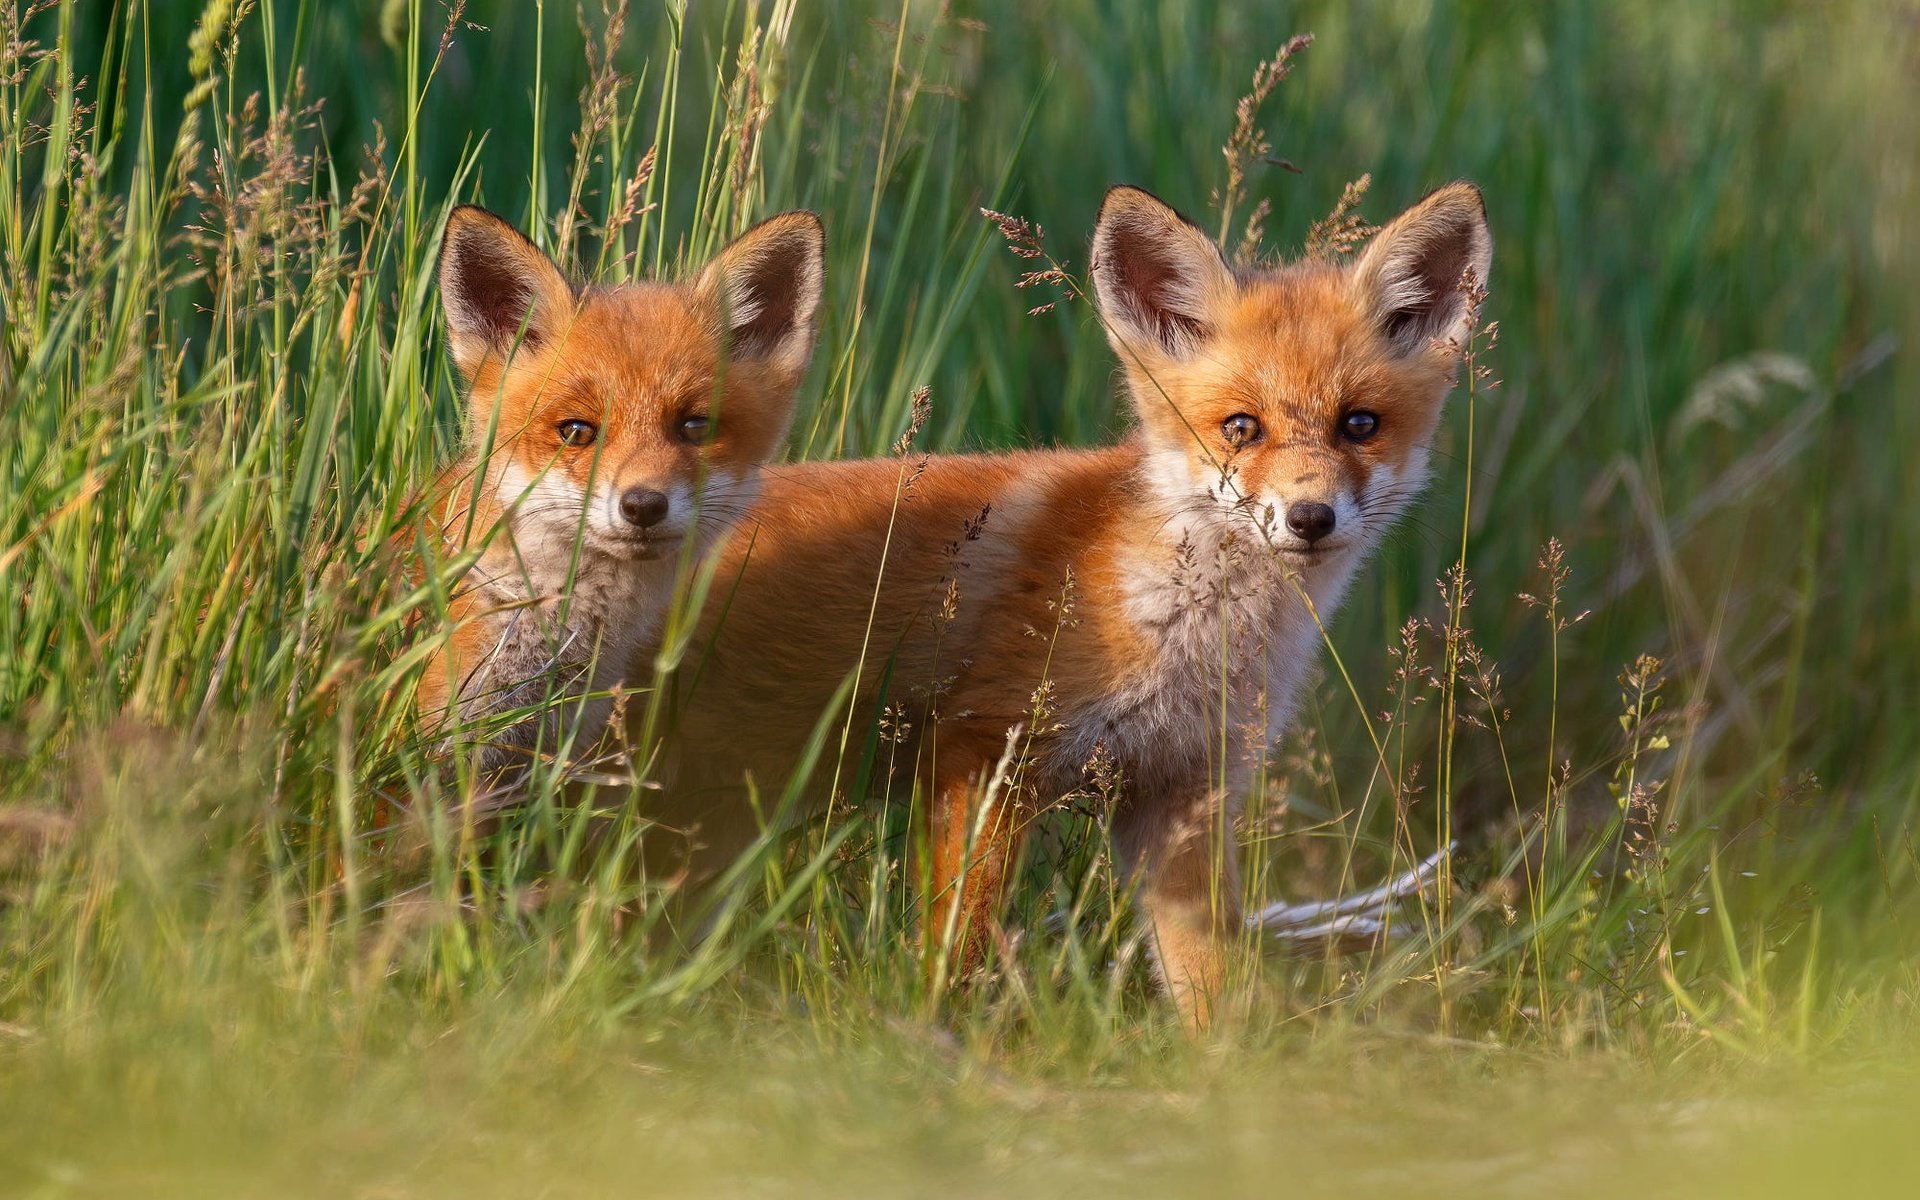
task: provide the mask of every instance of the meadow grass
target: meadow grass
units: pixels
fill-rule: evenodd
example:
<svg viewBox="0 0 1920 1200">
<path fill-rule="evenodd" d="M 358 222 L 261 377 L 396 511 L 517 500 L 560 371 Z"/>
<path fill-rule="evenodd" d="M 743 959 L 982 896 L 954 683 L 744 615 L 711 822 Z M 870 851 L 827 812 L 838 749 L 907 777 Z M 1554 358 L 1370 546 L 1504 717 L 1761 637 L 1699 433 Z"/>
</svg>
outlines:
<svg viewBox="0 0 1920 1200">
<path fill-rule="evenodd" d="M 1920 13 L 1911 3 L 1513 6 L 665 3 L 0 3 L 0 479 L 0 1187 L 40 1196 L 162 1189 L 384 1194 L 743 1190 L 777 1180 L 854 1191 L 978 1192 L 982 1176 L 1037 1189 L 1250 1190 L 1281 1170 L 1309 1193 L 1421 1180 L 1455 1189 L 1615 1191 L 1657 1163 L 1675 1187 L 1794 1190 L 1908 1150 L 1920 808 L 1920 478 L 1916 372 Z M 1101 327 L 1079 291 L 1092 216 L 1108 183 L 1147 185 L 1249 256 L 1294 253 L 1363 176 L 1359 213 L 1380 220 L 1448 178 L 1483 186 L 1498 248 L 1482 337 L 1440 437 L 1438 483 L 1333 622 L 1324 678 L 1260 776 L 1242 829 L 1249 907 L 1358 891 L 1449 845 L 1440 885 L 1401 905 L 1390 936 L 1246 948 L 1259 1000 L 1198 1043 L 1155 997 L 1096 802 L 1068 803 L 1029 853 L 990 978 L 952 1000 L 927 993 L 914 940 L 912 796 L 885 782 L 882 713 L 820 713 L 821 755 L 841 755 L 850 799 L 829 822 L 776 824 L 700 907 L 705 940 L 668 937 L 671 886 L 588 849 L 607 817 L 642 835 L 647 788 L 605 788 L 595 811 L 559 804 L 556 763 L 499 830 L 475 839 L 456 817 L 475 777 L 413 720 L 409 691 L 453 575 L 399 584 L 380 550 L 459 431 L 431 276 L 440 222 L 452 203 L 488 203 L 581 276 L 610 280 L 683 270 L 761 215 L 812 207 L 829 227 L 828 315 L 789 451 L 795 459 L 887 453 L 931 396 L 918 450 L 1105 441 L 1126 425 Z M 1269 96 L 1235 113 L 1256 72 L 1299 29 L 1316 34 Z M 403 846 L 389 816 L 424 813 L 425 838 Z"/>
</svg>

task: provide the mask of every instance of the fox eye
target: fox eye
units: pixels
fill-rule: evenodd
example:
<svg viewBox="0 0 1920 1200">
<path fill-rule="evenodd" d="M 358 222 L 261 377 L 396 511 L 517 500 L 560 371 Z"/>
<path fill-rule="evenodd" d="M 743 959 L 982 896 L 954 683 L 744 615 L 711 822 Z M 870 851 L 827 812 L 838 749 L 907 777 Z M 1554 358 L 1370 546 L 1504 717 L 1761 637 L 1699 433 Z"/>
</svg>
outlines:
<svg viewBox="0 0 1920 1200">
<path fill-rule="evenodd" d="M 1372 437 L 1379 431 L 1380 419 L 1377 414 L 1366 410 L 1354 410 L 1345 415 L 1341 424 L 1341 435 L 1351 442 L 1362 442 Z"/>
<path fill-rule="evenodd" d="M 703 442 L 706 438 L 710 425 L 709 417 L 698 415 L 684 417 L 680 422 L 678 428 L 679 436 L 685 441 L 695 443 Z"/>
<path fill-rule="evenodd" d="M 1221 424 L 1222 435 L 1230 447 L 1238 449 L 1257 441 L 1261 437 L 1262 429 L 1259 420 L 1250 414 L 1241 413 L 1229 417 Z"/>
<path fill-rule="evenodd" d="M 598 430 L 594 425 L 586 421 L 577 419 L 568 419 L 557 424 L 556 431 L 562 443 L 572 448 L 581 448 L 592 445 L 597 438 Z"/>
</svg>

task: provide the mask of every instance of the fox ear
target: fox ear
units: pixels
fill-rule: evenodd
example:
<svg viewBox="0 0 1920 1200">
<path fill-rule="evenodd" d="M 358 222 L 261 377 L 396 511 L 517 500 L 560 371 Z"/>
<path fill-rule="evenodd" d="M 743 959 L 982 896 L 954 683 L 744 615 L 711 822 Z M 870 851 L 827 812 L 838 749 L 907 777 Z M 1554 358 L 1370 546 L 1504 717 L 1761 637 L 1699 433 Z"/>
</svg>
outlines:
<svg viewBox="0 0 1920 1200">
<path fill-rule="evenodd" d="M 1237 288 L 1233 273 L 1210 237 L 1168 205 L 1142 189 L 1122 185 L 1109 190 L 1098 216 L 1093 242 L 1091 275 L 1113 348 L 1124 358 L 1150 347 L 1176 359 L 1186 357 L 1211 335 L 1216 312 Z"/>
<path fill-rule="evenodd" d="M 740 235 L 703 269 L 695 284 L 696 290 L 717 306 L 729 335 L 729 356 L 734 362 L 761 362 L 796 379 L 805 372 L 812 352 L 824 289 L 825 233 L 819 218 L 811 212 L 793 211 L 769 218 Z"/>
<path fill-rule="evenodd" d="M 1367 246 L 1351 270 L 1360 305 L 1371 314 L 1380 331 L 1404 355 L 1464 337 L 1469 301 L 1461 286 L 1469 270 L 1478 285 L 1484 288 L 1491 262 L 1492 240 L 1480 191 L 1463 181 L 1440 188 L 1388 224 Z"/>
<path fill-rule="evenodd" d="M 456 366 L 469 382 L 489 352 L 508 354 L 518 347 L 529 350 L 559 336 L 573 308 L 574 292 L 557 265 L 503 218 L 476 206 L 460 206 L 449 215 L 440 252 L 438 275 L 442 305 Z"/>
</svg>

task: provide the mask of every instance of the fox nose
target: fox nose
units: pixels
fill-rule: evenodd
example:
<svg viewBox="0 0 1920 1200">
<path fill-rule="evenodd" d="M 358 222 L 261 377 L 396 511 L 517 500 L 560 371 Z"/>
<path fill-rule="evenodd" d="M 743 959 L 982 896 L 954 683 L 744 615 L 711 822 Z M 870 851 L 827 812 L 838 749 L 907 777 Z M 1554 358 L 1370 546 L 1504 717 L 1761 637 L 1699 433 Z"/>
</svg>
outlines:
<svg viewBox="0 0 1920 1200">
<path fill-rule="evenodd" d="M 1286 524 L 1291 531 L 1309 543 L 1317 542 L 1333 531 L 1336 523 L 1336 514 L 1332 507 L 1324 503 L 1309 501 L 1298 501 L 1289 506 L 1286 515 Z"/>
<path fill-rule="evenodd" d="M 657 524 L 668 515 L 670 505 L 668 497 L 660 491 L 642 488 L 630 488 L 621 495 L 619 503 L 620 513 L 624 520 L 635 527 L 646 528 Z"/>
</svg>

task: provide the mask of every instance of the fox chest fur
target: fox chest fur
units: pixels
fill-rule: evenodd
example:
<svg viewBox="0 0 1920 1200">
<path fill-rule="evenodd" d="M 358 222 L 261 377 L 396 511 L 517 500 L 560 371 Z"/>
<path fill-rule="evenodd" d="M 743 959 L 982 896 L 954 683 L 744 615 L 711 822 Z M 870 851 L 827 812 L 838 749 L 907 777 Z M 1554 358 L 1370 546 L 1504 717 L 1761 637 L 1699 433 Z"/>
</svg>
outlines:
<svg viewBox="0 0 1920 1200">
<path fill-rule="evenodd" d="M 620 681 L 637 646 L 652 636 L 665 607 L 672 582 L 671 564 L 618 558 L 547 541 L 502 536 L 495 539 L 465 576 L 463 606 L 472 614 L 463 628 L 468 669 L 459 687 L 459 709 L 467 719 L 539 706 L 559 698 L 538 720 L 522 720 L 492 738 L 504 758 L 543 740 L 553 750 L 567 729 L 593 730 L 601 726 L 611 702 L 602 693 Z"/>
<path fill-rule="evenodd" d="M 1134 787 L 1240 790 L 1268 747 L 1287 727 L 1324 641 L 1319 624 L 1337 607 L 1347 585 L 1348 570 L 1307 576 L 1291 568 L 1251 524 L 1147 502 L 1129 519 L 1154 535 L 1120 549 L 1098 592 L 1081 598 L 1074 633 L 1088 632 L 1102 644 L 1094 655 L 1067 668 L 1078 678 L 1041 684 L 1058 711 L 1034 713 L 1051 790 L 1070 789 L 1091 763 L 1106 758 Z"/>
</svg>

